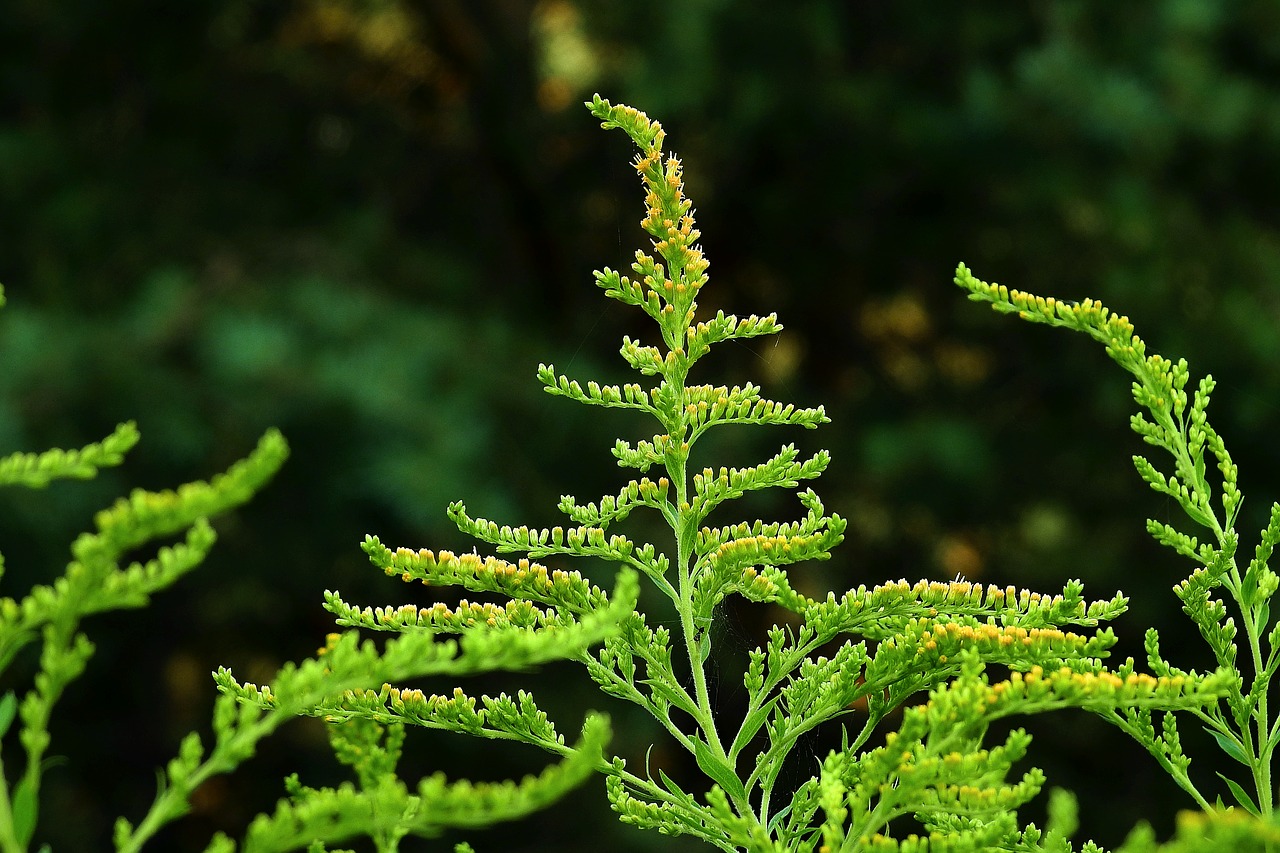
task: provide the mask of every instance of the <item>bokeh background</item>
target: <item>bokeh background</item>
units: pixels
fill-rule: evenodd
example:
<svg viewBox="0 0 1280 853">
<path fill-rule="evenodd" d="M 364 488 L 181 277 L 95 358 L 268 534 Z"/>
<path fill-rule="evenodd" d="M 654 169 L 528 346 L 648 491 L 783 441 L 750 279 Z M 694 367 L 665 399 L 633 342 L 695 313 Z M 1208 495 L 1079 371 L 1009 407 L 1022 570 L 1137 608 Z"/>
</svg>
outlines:
<svg viewBox="0 0 1280 853">
<path fill-rule="evenodd" d="M 154 775 L 188 729 L 206 730 L 216 665 L 255 680 L 315 650 L 332 624 L 319 606 L 326 588 L 368 605 L 428 600 L 369 569 L 357 544 L 369 532 L 394 545 L 471 549 L 443 515 L 450 499 L 503 523 L 556 524 L 558 496 L 615 494 L 624 477 L 607 451 L 617 436 L 647 437 L 650 425 L 547 398 L 532 375 L 541 360 L 582 378 L 625 379 L 616 348 L 623 333 L 653 337 L 640 316 L 598 294 L 590 270 L 626 266 L 640 239 L 641 195 L 624 136 L 602 132 L 579 103 L 596 91 L 660 118 L 684 163 L 712 271 L 703 309 L 780 314 L 783 335 L 708 357 L 703 375 L 718 382 L 758 381 L 773 398 L 826 407 L 834 423 L 817 432 L 728 435 L 708 463 L 752 464 L 788 440 L 835 456 L 817 490 L 852 526 L 835 560 L 797 575 L 813 591 L 900 578 L 967 578 L 1052 592 L 1076 576 L 1098 597 L 1129 593 L 1120 654 L 1137 653 L 1146 626 L 1161 627 L 1169 657 L 1190 667 L 1209 663 L 1169 589 L 1191 566 L 1145 539 L 1144 517 L 1181 522 L 1176 506 L 1143 488 L 1128 459 L 1144 447 L 1128 430 L 1129 382 L 1091 341 L 1000 317 L 963 299 L 950 277 L 962 259 L 982 278 L 1062 298 L 1094 297 L 1130 316 L 1151 346 L 1221 380 L 1210 414 L 1242 469 L 1246 550 L 1280 489 L 1280 157 L 1280 6 L 1265 0 L 998 4 L 542 0 L 196 0 L 177 3 L 8 0 L 0 17 L 0 272 L 10 303 L 0 316 L 0 448 L 79 446 L 134 418 L 144 438 L 124 467 L 94 481 L 0 496 L 7 595 L 56 576 L 93 512 L 133 486 L 163 488 L 220 471 L 278 425 L 295 451 L 280 477 L 246 509 L 222 521 L 215 557 L 150 608 L 88 622 L 99 653 L 58 709 L 41 834 L 57 850 L 106 849 L 114 816 L 141 817 L 154 792 Z M 1141 750 L 1082 713 L 1030 720 L 1034 763 L 1081 797 L 1085 834 L 1112 845 L 1141 817 L 1168 832 L 1175 810 L 1192 805 Z M 313 785 L 340 781 L 318 727 L 296 723 L 233 776 L 202 789 L 191 817 L 158 840 L 155 850 L 193 851 L 273 804 L 292 769 Z M 535 820 L 469 836 L 483 850 L 695 849 L 617 826 L 598 780 Z M 690 770 L 644 719 L 592 692 L 579 668 L 567 666 L 470 683 L 469 690 L 535 688 L 569 735 L 588 706 L 613 712 L 620 755 L 663 763 L 676 778 Z M 403 771 L 495 779 L 538 769 L 545 757 L 430 732 L 414 740 Z M 732 652 L 754 644 L 777 613 L 733 609 L 721 644 Z M 1185 725 L 1196 780 L 1216 793 L 1217 747 Z M 748 507 L 768 517 L 795 516 L 795 500 L 781 494 Z M 828 745 L 815 740 L 797 774 L 807 777 Z M 610 567 L 579 566 L 607 582 Z"/>
</svg>

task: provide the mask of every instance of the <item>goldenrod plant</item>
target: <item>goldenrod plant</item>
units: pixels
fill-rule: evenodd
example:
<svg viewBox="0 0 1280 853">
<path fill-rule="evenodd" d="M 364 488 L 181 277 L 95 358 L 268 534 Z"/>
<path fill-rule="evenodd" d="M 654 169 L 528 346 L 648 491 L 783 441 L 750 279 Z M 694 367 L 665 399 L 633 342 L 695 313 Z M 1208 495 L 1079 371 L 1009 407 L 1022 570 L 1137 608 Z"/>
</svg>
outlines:
<svg viewBox="0 0 1280 853">
<path fill-rule="evenodd" d="M 1044 828 L 1022 821 L 1018 810 L 1042 793 L 1046 779 L 1036 767 L 1015 770 L 1032 745 L 1024 730 L 989 739 L 996 721 L 1066 708 L 1094 712 L 1132 734 L 1191 796 L 1172 839 L 1162 842 L 1141 822 L 1120 852 L 1280 850 L 1270 763 L 1280 732 L 1267 707 L 1280 634 L 1267 605 L 1280 583 L 1267 563 L 1280 536 L 1279 504 L 1247 568 L 1238 568 L 1234 525 L 1240 505 L 1235 466 L 1204 415 L 1213 383 L 1207 377 L 1189 399 L 1187 365 L 1148 355 L 1128 322 L 1091 301 L 1063 304 L 980 282 L 961 265 L 956 283 L 999 310 L 1090 333 L 1136 378 L 1134 430 L 1176 459 L 1172 478 L 1137 457 L 1138 473 L 1213 535 L 1204 545 L 1167 524 L 1148 523 L 1153 536 L 1200 565 L 1176 592 L 1217 658 L 1213 673 L 1180 669 L 1162 659 L 1154 631 L 1147 636 L 1147 673 L 1131 659 L 1107 666 L 1116 635 L 1105 625 L 1128 607 L 1124 595 L 1090 602 L 1075 579 L 1054 595 L 974 583 L 879 579 L 814 598 L 792 586 L 787 567 L 830 558 L 847 526 L 809 487 L 831 461 L 824 450 L 805 457 L 790 443 L 759 464 L 731 468 L 708 458 L 707 432 L 729 426 L 815 428 L 829 422 L 823 409 L 770 400 L 753 383 L 729 386 L 694 381 L 694 367 L 715 345 L 778 333 L 777 316 L 698 315 L 697 298 L 709 279 L 679 159 L 663 150 L 665 132 L 642 112 L 595 97 L 587 106 L 604 128 L 622 130 L 637 147 L 651 250 L 637 250 L 631 276 L 606 268 L 594 276 L 604 295 L 644 312 L 658 327 L 653 343 L 624 338 L 620 355 L 642 379 L 617 386 L 575 379 L 541 364 L 536 376 L 550 395 L 655 420 L 657 429 L 612 443 L 617 466 L 637 472 L 615 492 L 590 503 L 562 496 L 563 525 L 535 529 L 471 516 L 461 501 L 447 508 L 456 527 L 501 556 L 388 546 L 369 535 L 362 546 L 374 567 L 405 582 L 460 589 L 483 600 L 369 607 L 326 592 L 324 604 L 339 626 L 313 659 L 287 665 L 261 687 L 219 668 L 210 747 L 193 732 L 161 774 L 155 802 L 139 822 L 117 821 L 115 848 L 134 852 L 187 809 L 196 786 L 250 759 L 259 741 L 296 716 L 324 719 L 335 755 L 356 780 L 319 789 L 292 775 L 275 810 L 255 818 L 240 840 L 217 834 L 207 851 L 322 851 L 365 837 L 379 853 L 398 851 L 402 840 L 517 818 L 549 804 L 595 773 L 622 824 L 698 840 L 715 849 L 753 853 L 1102 850 L 1070 841 L 1080 822 L 1070 793 L 1051 791 Z M 214 541 L 208 518 L 243 502 L 272 475 L 288 451 L 272 431 L 248 458 L 220 477 L 161 493 L 136 492 L 96 517 L 97 530 L 76 540 L 65 577 L 18 600 L 0 599 L 0 665 L 39 636 L 44 644 L 33 689 L 0 699 L 0 736 L 19 719 L 24 771 L 11 779 L 0 765 L 0 853 L 27 851 L 35 835 L 50 708 L 93 653 L 78 626 L 82 617 L 104 609 L 138 606 L 199 562 Z M 651 763 L 644 743 L 611 744 L 607 716 L 589 711 L 573 744 L 529 693 L 469 693 L 459 679 L 481 672 L 525 668 L 555 660 L 575 660 L 605 696 L 650 713 L 671 744 L 688 754 L 690 775 Z M 406 737 L 421 727 L 534 746 L 559 759 L 538 775 L 499 783 L 450 782 L 439 772 L 407 785 L 396 772 Z M 98 445 L 0 460 L 0 482 L 33 486 L 118 463 L 138 434 L 127 424 Z M 741 706 L 717 703 L 726 654 L 717 641 L 730 595 L 771 611 L 778 621 L 744 657 Z M 1190 776 L 1176 725 L 1180 714 L 1198 719 L 1248 775 L 1227 781 L 1237 804 L 1212 803 Z M 748 494 L 774 488 L 796 490 L 797 519 L 714 522 Z M 185 532 L 185 540 L 122 568 L 127 551 Z M 652 513 L 663 541 L 632 539 L 631 513 Z M 804 740 L 821 727 L 840 745 L 815 762 Z M 1227 589 L 1245 627 L 1243 641 L 1216 590 Z M 1221 472 L 1219 515 L 1206 475 L 1209 456 Z M 1242 641 L 1252 669 L 1246 681 L 1236 662 Z M 447 684 L 439 694 L 412 685 L 428 677 Z M 586 572 L 557 567 L 576 559 Z"/>
<path fill-rule="evenodd" d="M 5 738 L 4 763 L 0 765 L 0 851 L 27 851 L 37 831 L 42 777 L 49 766 L 49 722 L 55 706 L 69 684 L 83 672 L 95 649 L 80 625 L 86 617 L 105 611 L 146 606 L 153 597 L 201 563 L 217 539 L 210 520 L 245 502 L 271 478 L 287 456 L 287 445 L 278 432 L 268 431 L 251 454 L 208 482 L 190 482 L 172 491 L 153 492 L 137 489 L 94 517 L 94 530 L 78 537 L 71 546 L 71 558 L 63 575 L 51 584 L 34 586 L 23 598 L 0 597 L 0 672 L 10 671 L 16 656 L 31 644 L 40 644 L 33 685 L 23 693 L 11 689 L 0 698 L 0 739 L 16 728 L 23 761 L 14 761 L 13 738 Z M 108 437 L 77 450 L 54 449 L 41 453 L 15 453 L 0 460 L 0 485 L 41 488 L 60 478 L 92 478 L 103 468 L 119 465 L 141 436 L 134 423 L 120 424 Z M 134 834 L 139 841 L 186 807 L 169 792 L 148 822 L 149 829 Z M 177 793 L 184 796 L 205 776 L 234 767 L 226 751 L 216 753 Z M 156 541 L 177 537 L 178 542 L 156 549 L 151 556 L 126 562 L 134 552 Z M 198 740 L 190 740 L 182 750 L 189 758 L 198 747 Z"/>
<path fill-rule="evenodd" d="M 975 300 L 989 303 L 997 312 L 1016 314 L 1026 321 L 1081 331 L 1104 345 L 1109 356 L 1133 376 L 1132 395 L 1140 410 L 1131 417 L 1131 427 L 1143 440 L 1173 457 L 1168 475 L 1141 454 L 1131 457 L 1138 474 L 1153 490 L 1176 501 L 1206 541 L 1164 522 L 1147 519 L 1146 530 L 1156 540 L 1197 565 L 1190 575 L 1172 587 L 1183 609 L 1212 652 L 1221 672 L 1229 673 L 1231 689 L 1211 705 L 1156 711 L 1150 708 L 1118 707 L 1101 711 L 1101 715 L 1139 742 L 1202 811 L 1210 812 L 1219 807 L 1189 774 L 1191 758 L 1184 753 L 1177 723 L 1179 713 L 1187 715 L 1211 735 L 1223 752 L 1242 767 L 1237 778 L 1219 773 L 1239 809 L 1270 823 L 1278 805 L 1272 772 L 1275 752 L 1280 742 L 1280 721 L 1269 704 L 1272 680 L 1280 664 L 1280 622 L 1273 620 L 1269 603 L 1280 585 L 1280 578 L 1269 563 L 1280 538 L 1280 503 L 1273 503 L 1252 555 L 1242 567 L 1236 525 L 1243 498 L 1238 486 L 1238 472 L 1223 439 L 1207 420 L 1207 409 L 1216 381 L 1207 374 L 1188 392 L 1191 376 L 1187 362 L 1149 353 L 1127 317 L 1116 314 L 1094 300 L 1060 301 L 981 281 L 961 263 L 954 279 Z M 1143 641 L 1150 671 L 1164 678 L 1194 677 L 1162 657 L 1158 632 L 1149 628 Z"/>
<path fill-rule="evenodd" d="M 678 157 L 664 152 L 665 131 L 642 112 L 595 97 L 587 106 L 604 128 L 622 130 L 640 150 L 633 163 L 645 189 L 644 229 L 653 249 L 637 251 L 630 276 L 605 267 L 594 276 L 606 296 L 643 311 L 658 327 L 653 343 L 624 338 L 620 353 L 642 380 L 615 386 L 575 379 L 541 364 L 536 375 L 549 394 L 589 406 L 622 410 L 657 421 L 653 435 L 616 440 L 611 449 L 618 466 L 638 472 L 617 491 L 590 503 L 563 496 L 564 525 L 535 529 L 471 516 L 461 501 L 447 509 L 457 528 L 507 558 L 385 545 L 370 535 L 363 546 L 374 566 L 405 581 L 499 597 L 500 603 L 370 608 L 328 594 L 326 605 L 341 626 L 398 634 L 402 643 L 422 635 L 457 633 L 464 643 L 477 631 L 540 632 L 590 619 L 619 603 L 579 573 L 536 563 L 580 559 L 594 572 L 616 571 L 620 587 L 641 575 L 656 594 L 623 613 L 620 632 L 571 655 L 605 694 L 649 712 L 702 775 L 677 781 L 662 768 L 635 762 L 644 745 L 595 760 L 610 804 L 623 824 L 693 838 L 724 851 L 1073 850 L 1074 801 L 1064 793 L 1052 798 L 1047 829 L 1019 822 L 1018 809 L 1042 791 L 1044 776 L 1034 768 L 1009 776 L 1028 749 L 1030 736 L 1016 728 L 998 744 L 986 744 L 987 727 L 1000 718 L 1080 707 L 1139 728 L 1155 714 L 1206 714 L 1237 690 L 1238 676 L 1228 664 L 1206 675 L 1161 665 L 1141 674 L 1130 660 L 1111 670 L 1103 663 L 1116 638 L 1104 624 L 1127 608 L 1124 596 L 1089 602 L 1077 580 L 1052 595 L 972 583 L 889 580 L 811 599 L 791 585 L 787 566 L 828 559 L 847 527 L 808 486 L 830 463 L 824 450 L 806 458 L 790 443 L 761 463 L 738 469 L 702 459 L 700 440 L 711 430 L 735 425 L 815 428 L 828 422 L 824 409 L 774 401 L 753 383 L 728 387 L 693 380 L 694 367 L 715 345 L 778 333 L 777 316 L 698 315 L 696 298 L 709 279 Z M 355 689 L 311 712 L 390 728 L 421 726 L 529 744 L 559 756 L 574 755 L 531 695 L 429 695 L 387 683 L 380 688 Z M 716 704 L 717 624 L 731 595 L 789 614 L 745 660 L 746 707 L 732 716 Z M 1170 846 L 1215 842 L 1223 850 L 1265 832 L 1255 818 L 1209 808 L 1184 820 Z M 796 489 L 801 516 L 791 521 L 746 520 L 713 526 L 708 519 L 749 493 L 772 488 Z M 821 726 L 835 727 L 841 743 L 797 786 L 784 771 L 803 762 L 802 739 Z M 635 541 L 623 529 L 631 513 L 653 512 L 670 532 L 664 543 Z M 276 695 L 241 686 L 224 676 L 220 687 L 261 709 L 275 708 Z M 1155 848 L 1149 832 L 1140 829 L 1123 849 L 1128 853 Z"/>
<path fill-rule="evenodd" d="M 0 700 L 0 739 L 16 729 L 24 760 L 14 761 L 9 737 L 0 766 L 0 852 L 23 853 L 37 843 L 41 781 L 49 766 L 49 721 L 57 700 L 88 664 L 95 649 L 80 625 L 86 617 L 108 610 L 140 607 L 201 563 L 217 539 L 210 520 L 246 502 L 270 480 L 289 454 L 284 437 L 271 429 L 251 454 L 208 482 L 190 482 L 172 491 L 135 490 L 95 516 L 95 529 L 76 538 L 65 574 L 49 585 L 37 585 L 20 599 L 0 598 L 0 672 L 7 671 L 26 646 L 40 643 L 37 671 L 24 694 L 10 689 Z M 188 734 L 163 772 L 153 805 L 136 825 L 122 816 L 115 825 L 114 844 L 118 851 L 139 851 L 164 825 L 188 812 L 192 792 L 210 777 L 229 772 L 253 756 L 258 742 L 288 721 L 334 704 L 348 691 L 426 675 L 460 676 L 500 668 L 520 668 L 573 654 L 617 630 L 621 614 L 632 612 L 637 580 L 620 577 L 614 604 L 593 607 L 580 618 L 549 620 L 534 631 L 496 628 L 470 631 L 459 641 L 437 641 L 433 631 L 416 631 L 378 648 L 351 632 L 332 635 L 316 658 L 282 668 L 268 688 L 236 683 L 225 669 L 213 674 L 220 691 L 212 716 L 213 744 L 207 748 L 198 733 Z M 448 827 L 475 827 L 520 817 L 553 801 L 591 774 L 611 731 L 605 716 L 589 717 L 577 746 L 560 745 L 567 759 L 519 782 L 472 783 L 428 775 L 411 790 L 394 774 L 405 731 L 337 710 L 328 731 L 336 757 L 352 770 L 358 782 L 331 789 L 308 789 L 295 776 L 286 781 L 287 795 L 273 812 L 254 819 L 240 844 L 220 834 L 209 843 L 208 851 L 319 850 L 331 842 L 368 835 L 381 851 L 394 850 L 402 835 L 433 835 Z M 101 468 L 119 465 L 140 437 L 135 424 L 123 423 L 107 438 L 77 450 L 18 453 L 0 459 L 0 485 L 41 488 L 60 478 L 93 478 Z M 527 705 L 488 710 L 492 719 L 509 712 L 512 725 L 538 726 Z M 178 541 L 127 563 L 140 548 L 176 537 Z M 463 702 L 456 706 L 457 720 L 477 713 Z"/>
</svg>

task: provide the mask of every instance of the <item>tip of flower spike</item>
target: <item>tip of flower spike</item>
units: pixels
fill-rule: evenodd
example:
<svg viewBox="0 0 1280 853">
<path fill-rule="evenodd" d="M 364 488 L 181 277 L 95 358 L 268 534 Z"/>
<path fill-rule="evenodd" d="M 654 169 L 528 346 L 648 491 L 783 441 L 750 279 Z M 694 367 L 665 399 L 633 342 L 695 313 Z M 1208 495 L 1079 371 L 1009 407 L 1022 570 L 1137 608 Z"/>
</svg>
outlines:
<svg viewBox="0 0 1280 853">
<path fill-rule="evenodd" d="M 649 153 L 655 152 L 661 149 L 666 134 L 659 123 L 651 120 L 644 112 L 623 104 L 614 105 L 596 93 L 591 100 L 583 103 L 594 116 L 601 120 L 601 126 L 606 129 L 621 128 L 642 149 Z"/>
</svg>

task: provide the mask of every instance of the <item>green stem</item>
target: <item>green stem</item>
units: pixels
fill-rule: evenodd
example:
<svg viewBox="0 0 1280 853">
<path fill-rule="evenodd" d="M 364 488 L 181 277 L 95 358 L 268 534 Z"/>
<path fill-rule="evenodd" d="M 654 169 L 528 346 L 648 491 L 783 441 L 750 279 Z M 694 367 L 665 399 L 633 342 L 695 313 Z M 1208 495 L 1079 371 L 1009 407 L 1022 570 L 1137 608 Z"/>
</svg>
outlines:
<svg viewBox="0 0 1280 853">
<path fill-rule="evenodd" d="M 234 735 L 217 743 L 206 761 L 197 766 L 188 777 L 178 780 L 173 780 L 160 791 L 148 812 L 123 845 L 118 848 L 118 853 L 138 853 L 146 842 L 167 824 L 183 814 L 189 808 L 189 796 L 210 778 L 229 772 L 240 762 L 232 756 L 251 754 L 256 743 L 267 736 L 292 716 L 276 709 L 249 726 L 239 729 Z"/>
<path fill-rule="evenodd" d="M 1252 751 L 1254 760 L 1252 768 L 1259 807 L 1263 817 L 1270 819 L 1273 809 L 1270 759 L 1272 751 L 1269 740 L 1270 727 L 1267 691 L 1262 689 L 1259 693 L 1253 719 L 1257 734 L 1256 747 Z M 1247 608 L 1236 598 L 1241 607 L 1245 627 L 1253 656 L 1255 673 L 1264 672 L 1256 615 L 1252 608 Z M 1250 725 L 1250 719 L 1240 721 L 1242 728 Z M 1237 573 L 1233 566 L 1233 575 Z"/>
<path fill-rule="evenodd" d="M 1244 715 L 1236 720 L 1247 753 L 1250 758 L 1258 805 L 1263 817 L 1269 819 L 1273 812 L 1269 738 L 1270 727 L 1267 690 L 1259 692 L 1252 714 L 1243 707 Z M 1170 451 L 1175 456 L 1176 472 L 1185 484 L 1192 485 L 1192 499 L 1198 494 L 1204 496 L 1210 528 L 1220 549 L 1226 546 L 1225 531 L 1209 501 L 1210 488 L 1206 480 L 1199 475 L 1189 447 L 1188 428 L 1185 417 L 1179 414 L 1177 425 L 1167 413 L 1153 411 L 1167 434 L 1174 438 Z M 1252 659 L 1254 674 L 1265 672 L 1256 610 L 1244 601 L 1243 582 L 1236 559 L 1232 555 L 1225 583 L 1241 614 Z M 1209 806 L 1187 779 L 1178 783 L 1192 792 L 1204 810 Z M 1219 665 L 1229 664 L 1220 659 Z"/>
<path fill-rule="evenodd" d="M 710 643 L 710 636 L 694 623 L 693 596 L 695 584 L 692 552 L 697 532 L 694 528 L 697 522 L 690 507 L 687 465 L 690 449 L 684 404 L 685 392 L 685 369 L 681 366 L 668 372 L 665 378 L 674 391 L 677 407 L 675 423 L 668 424 L 668 438 L 675 446 L 670 448 L 667 464 L 668 475 L 675 488 L 676 523 L 673 531 L 677 538 L 678 607 L 686 654 L 694 684 L 694 697 L 697 707 L 695 722 L 702 732 L 714 758 L 736 773 L 735 763 L 729 758 L 715 724 L 715 715 L 708 690 L 702 643 Z M 739 815 L 758 820 L 747 800 L 734 792 L 726 791 Z"/>
</svg>

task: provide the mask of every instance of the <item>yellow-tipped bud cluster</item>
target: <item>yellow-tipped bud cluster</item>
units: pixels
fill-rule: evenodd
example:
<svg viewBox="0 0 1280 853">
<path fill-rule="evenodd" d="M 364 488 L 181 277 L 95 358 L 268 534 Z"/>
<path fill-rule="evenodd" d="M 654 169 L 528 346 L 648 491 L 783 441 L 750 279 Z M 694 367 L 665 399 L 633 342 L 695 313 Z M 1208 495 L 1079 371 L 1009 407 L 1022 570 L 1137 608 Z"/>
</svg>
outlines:
<svg viewBox="0 0 1280 853">
<path fill-rule="evenodd" d="M 512 579 L 521 586 L 549 590 L 555 587 L 581 583 L 583 579 L 578 571 L 550 570 L 542 565 L 523 558 L 513 563 L 493 557 L 481 557 L 474 552 L 458 555 L 445 549 L 437 554 L 429 549 L 413 550 L 401 547 L 394 552 L 392 565 L 387 568 L 387 574 L 405 573 L 414 575 L 429 586 L 432 579 L 430 575 L 439 572 Z"/>
<path fill-rule="evenodd" d="M 1109 353 L 1121 364 L 1128 366 L 1145 358 L 1145 344 L 1135 333 L 1135 329 L 1127 316 L 1117 315 L 1095 300 L 1087 299 L 1082 302 L 1066 301 L 1036 295 L 977 279 L 964 264 L 959 264 L 955 277 L 955 283 L 968 291 L 971 299 L 990 303 L 994 309 L 1003 313 L 1015 313 L 1023 320 L 1065 327 L 1084 332 L 1107 345 Z"/>
<path fill-rule="evenodd" d="M 577 571 L 553 570 L 524 558 L 513 563 L 494 557 L 482 557 L 474 552 L 459 555 L 447 550 L 436 553 L 428 549 L 386 548 L 375 537 L 369 536 L 363 546 L 371 561 L 389 575 L 398 575 L 405 581 L 419 581 L 426 585 L 459 585 L 469 590 L 497 592 L 515 599 L 526 599 L 552 605 L 572 613 L 585 613 L 597 611 L 608 606 L 608 595 L 602 590 L 590 584 Z"/>
<path fill-rule="evenodd" d="M 462 600 L 453 608 L 439 602 L 427 607 L 412 605 L 369 607 L 359 608 L 346 605 L 333 593 L 326 593 L 326 608 L 338 616 L 339 624 L 388 631 L 403 631 L 416 628 L 434 632 L 461 633 L 476 627 L 505 628 L 509 627 L 538 628 L 557 623 L 561 620 L 554 611 L 543 610 L 524 600 L 512 600 L 502 604 Z"/>
<path fill-rule="evenodd" d="M 1034 649 L 1038 655 L 1065 656 L 1079 653 L 1088 641 L 1085 637 L 1055 628 L 1025 628 L 1018 626 L 1001 626 L 991 623 L 969 624 L 947 623 L 934 624 L 920 634 L 917 640 L 917 654 L 921 659 L 945 663 L 963 648 L 974 647 L 985 653 L 991 653 L 1001 649 L 1011 650 L 1015 658 L 1021 657 L 1014 647 L 1029 650 Z M 932 624 L 922 619 L 922 624 Z"/>
</svg>

